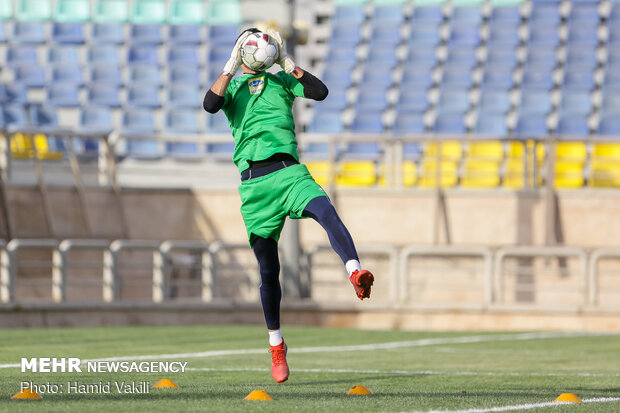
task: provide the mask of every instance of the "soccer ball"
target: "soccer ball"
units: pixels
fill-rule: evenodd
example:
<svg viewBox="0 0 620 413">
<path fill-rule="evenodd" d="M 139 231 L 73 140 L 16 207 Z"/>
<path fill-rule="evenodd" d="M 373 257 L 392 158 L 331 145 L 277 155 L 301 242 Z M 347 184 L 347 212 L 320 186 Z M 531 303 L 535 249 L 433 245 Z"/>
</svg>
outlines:
<svg viewBox="0 0 620 413">
<path fill-rule="evenodd" d="M 274 64 L 278 57 L 279 53 L 278 47 L 276 41 L 270 35 L 260 32 L 250 34 L 241 47 L 241 55 L 243 63 L 249 68 L 255 71 L 262 71 L 266 70 Z"/>
</svg>

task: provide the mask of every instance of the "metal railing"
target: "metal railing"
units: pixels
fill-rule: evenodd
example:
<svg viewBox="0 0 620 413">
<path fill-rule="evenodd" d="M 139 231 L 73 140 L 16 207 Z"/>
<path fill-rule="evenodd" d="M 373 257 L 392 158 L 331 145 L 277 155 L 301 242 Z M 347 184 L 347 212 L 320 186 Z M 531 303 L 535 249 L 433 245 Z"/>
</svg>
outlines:
<svg viewBox="0 0 620 413">
<path fill-rule="evenodd" d="M 234 271 L 239 271 L 237 257 L 232 254 L 226 262 L 219 256 L 237 250 L 250 252 L 247 244 L 208 243 L 201 241 L 167 241 L 160 243 L 155 241 L 66 239 L 61 242 L 50 239 L 15 239 L 8 243 L 0 239 L 0 302 L 7 303 L 24 301 L 15 295 L 15 289 L 23 275 L 28 275 L 27 269 L 33 266 L 33 258 L 18 257 L 20 251 L 37 249 L 50 252 L 52 257 L 48 264 L 38 266 L 50 268 L 51 301 L 55 303 L 67 302 L 67 286 L 74 286 L 67 278 L 68 270 L 79 265 L 68 257 L 73 250 L 97 250 L 103 252 L 103 262 L 99 261 L 103 301 L 108 303 L 121 300 L 119 292 L 121 266 L 118 255 L 124 251 L 142 250 L 152 252 L 154 260 L 142 266 L 152 271 L 152 278 L 149 284 L 152 290 L 151 300 L 155 303 L 162 303 L 170 300 L 170 274 L 175 264 L 172 258 L 175 253 L 186 252 L 193 255 L 191 265 L 199 267 L 199 280 L 191 280 L 192 286 L 200 289 L 199 300 L 204 303 L 219 299 L 217 285 L 228 280 L 224 275 L 234 265 Z M 408 276 L 413 262 L 428 258 L 444 260 L 458 270 L 466 269 L 459 263 L 463 258 L 480 260 L 475 270 L 483 283 L 472 284 L 468 289 L 483 297 L 478 304 L 488 310 L 493 310 L 493 305 L 504 302 L 505 282 L 508 272 L 506 263 L 508 259 L 520 260 L 515 274 L 521 275 L 526 271 L 541 271 L 532 266 L 533 260 L 557 261 L 558 265 L 551 268 L 563 278 L 569 273 L 577 282 L 568 287 L 570 295 L 583 298 L 573 308 L 587 307 L 615 311 L 598 302 L 599 290 L 599 261 L 608 258 L 620 258 L 620 249 L 597 249 L 588 254 L 583 248 L 530 246 L 504 247 L 494 251 L 487 247 L 443 246 L 430 246 L 410 245 L 400 249 L 387 245 L 359 245 L 358 250 L 362 257 L 367 258 L 373 255 L 387 258 L 388 266 L 386 272 L 374 274 L 384 283 L 387 293 L 383 298 L 377 297 L 382 305 L 392 308 L 410 303 L 409 291 L 411 287 Z M 302 252 L 302 271 L 306 270 L 307 279 L 300 279 L 309 294 L 314 280 L 312 275 L 317 269 L 316 257 L 318 253 L 332 250 L 329 246 L 319 245 Z M 464 300 L 451 303 L 452 308 L 472 308 Z M 92 261 L 80 261 L 81 265 L 93 268 Z M 562 260 L 577 260 L 570 265 Z"/>
</svg>

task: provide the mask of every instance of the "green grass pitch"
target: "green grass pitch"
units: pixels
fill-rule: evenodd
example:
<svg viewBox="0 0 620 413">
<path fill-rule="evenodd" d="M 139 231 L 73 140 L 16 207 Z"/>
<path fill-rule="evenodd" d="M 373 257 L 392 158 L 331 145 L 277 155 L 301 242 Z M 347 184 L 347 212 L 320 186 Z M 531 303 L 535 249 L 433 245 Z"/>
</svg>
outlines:
<svg viewBox="0 0 620 413">
<path fill-rule="evenodd" d="M 562 393 L 573 393 L 583 399 L 604 398 L 605 402 L 537 407 L 527 411 L 546 412 L 620 412 L 620 335 L 578 335 L 565 337 L 525 336 L 521 333 L 455 333 L 346 330 L 308 327 L 287 327 L 283 330 L 289 349 L 290 379 L 279 385 L 271 379 L 266 330 L 257 326 L 174 326 L 170 327 L 134 327 L 15 329 L 3 330 L 0 351 L 0 412 L 176 412 L 203 411 L 226 412 L 417 412 L 434 410 L 463 412 L 510 411 L 504 406 L 530 406 L 552 401 Z M 78 357 L 84 359 L 220 351 L 224 354 L 175 357 L 168 361 L 188 361 L 186 373 L 22 373 L 19 368 L 5 365 L 19 364 L 21 357 Z M 108 394 L 43 394 L 43 400 L 11 400 L 24 380 L 37 384 L 76 381 L 82 383 L 148 381 L 151 387 L 148 394 L 119 394 L 114 389 Z M 254 389 L 263 389 L 273 397 L 274 401 L 248 401 L 242 399 Z M 349 396 L 345 393 L 354 385 L 364 385 L 374 393 L 368 396 Z M 179 389 L 155 389 L 151 386 L 162 378 L 169 378 L 179 385 Z M 379 350 L 372 345 L 381 343 L 397 343 Z M 477 337 L 472 342 L 456 338 Z M 236 354 L 231 350 L 254 350 Z M 366 345 L 358 350 L 349 346 Z"/>
</svg>

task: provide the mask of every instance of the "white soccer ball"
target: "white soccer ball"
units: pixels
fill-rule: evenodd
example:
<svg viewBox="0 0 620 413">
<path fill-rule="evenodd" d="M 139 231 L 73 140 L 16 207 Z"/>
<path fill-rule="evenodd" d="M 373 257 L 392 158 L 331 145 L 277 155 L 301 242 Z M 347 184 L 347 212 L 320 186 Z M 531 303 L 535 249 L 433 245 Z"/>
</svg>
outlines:
<svg viewBox="0 0 620 413">
<path fill-rule="evenodd" d="M 260 32 L 250 34 L 241 47 L 241 55 L 243 63 L 249 68 L 255 71 L 262 71 L 266 70 L 274 64 L 278 57 L 279 51 L 276 42 L 270 35 Z"/>
</svg>

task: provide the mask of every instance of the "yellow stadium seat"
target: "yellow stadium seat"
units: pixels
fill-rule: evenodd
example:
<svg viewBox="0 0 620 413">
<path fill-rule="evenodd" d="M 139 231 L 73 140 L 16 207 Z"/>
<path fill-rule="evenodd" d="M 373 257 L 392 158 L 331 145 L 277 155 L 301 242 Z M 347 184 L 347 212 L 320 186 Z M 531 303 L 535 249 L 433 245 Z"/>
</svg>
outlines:
<svg viewBox="0 0 620 413">
<path fill-rule="evenodd" d="M 443 188 L 456 186 L 458 183 L 458 164 L 462 156 L 462 147 L 460 142 L 456 141 L 445 141 L 443 142 L 436 142 L 428 143 L 424 149 L 424 153 L 421 165 L 420 177 L 419 182 L 421 187 L 431 188 L 439 186 Z M 441 159 L 438 166 L 438 154 L 441 154 Z M 439 183 L 436 182 L 439 175 Z"/>
<path fill-rule="evenodd" d="M 512 189 L 523 189 L 525 186 L 526 164 L 525 159 L 526 153 L 531 153 L 535 151 L 536 155 L 536 168 L 537 184 L 540 185 L 542 184 L 541 168 L 544 161 L 545 154 L 543 145 L 539 145 L 535 147 L 535 143 L 532 141 L 523 142 L 513 141 L 508 143 L 508 149 L 506 155 L 505 168 L 503 186 Z M 528 186 L 533 186 L 534 169 L 531 161 L 529 161 L 527 174 Z"/>
<path fill-rule="evenodd" d="M 338 186 L 371 186 L 377 184 L 377 169 L 375 163 L 371 161 L 349 161 L 341 164 L 335 179 Z"/>
<path fill-rule="evenodd" d="M 614 143 L 594 143 L 591 161 L 592 175 L 590 181 L 590 185 L 596 187 L 620 187 L 620 144 Z"/>
<path fill-rule="evenodd" d="M 463 173 L 462 186 L 472 188 L 486 188 L 499 186 L 500 180 L 500 165 L 503 158 L 503 146 L 502 142 L 496 141 L 486 141 L 484 142 L 474 142 L 470 143 L 467 150 Z"/>
<path fill-rule="evenodd" d="M 556 159 L 555 166 L 554 187 L 562 189 L 571 188 L 579 188 L 584 185 L 583 170 L 587 157 L 587 149 L 584 142 L 558 142 L 556 148 Z"/>
<path fill-rule="evenodd" d="M 417 175 L 417 166 L 415 162 L 411 161 L 403 161 L 402 166 L 402 186 L 407 187 L 415 186 L 418 180 Z M 383 187 L 387 187 L 387 181 L 386 177 L 387 173 L 385 166 L 382 166 L 380 175 L 379 180 L 379 186 Z"/>
<path fill-rule="evenodd" d="M 15 133 L 11 138 L 10 143 L 12 155 L 15 158 L 22 159 L 33 158 L 36 149 L 37 159 L 54 160 L 62 159 L 63 155 L 61 152 L 51 150 L 49 145 L 48 136 L 41 134 L 37 134 L 33 136 L 21 133 Z"/>
<path fill-rule="evenodd" d="M 322 186 L 326 186 L 329 182 L 329 176 L 333 168 L 331 163 L 326 161 L 317 161 L 313 162 L 309 162 L 305 163 L 306 166 L 316 182 Z"/>
</svg>

